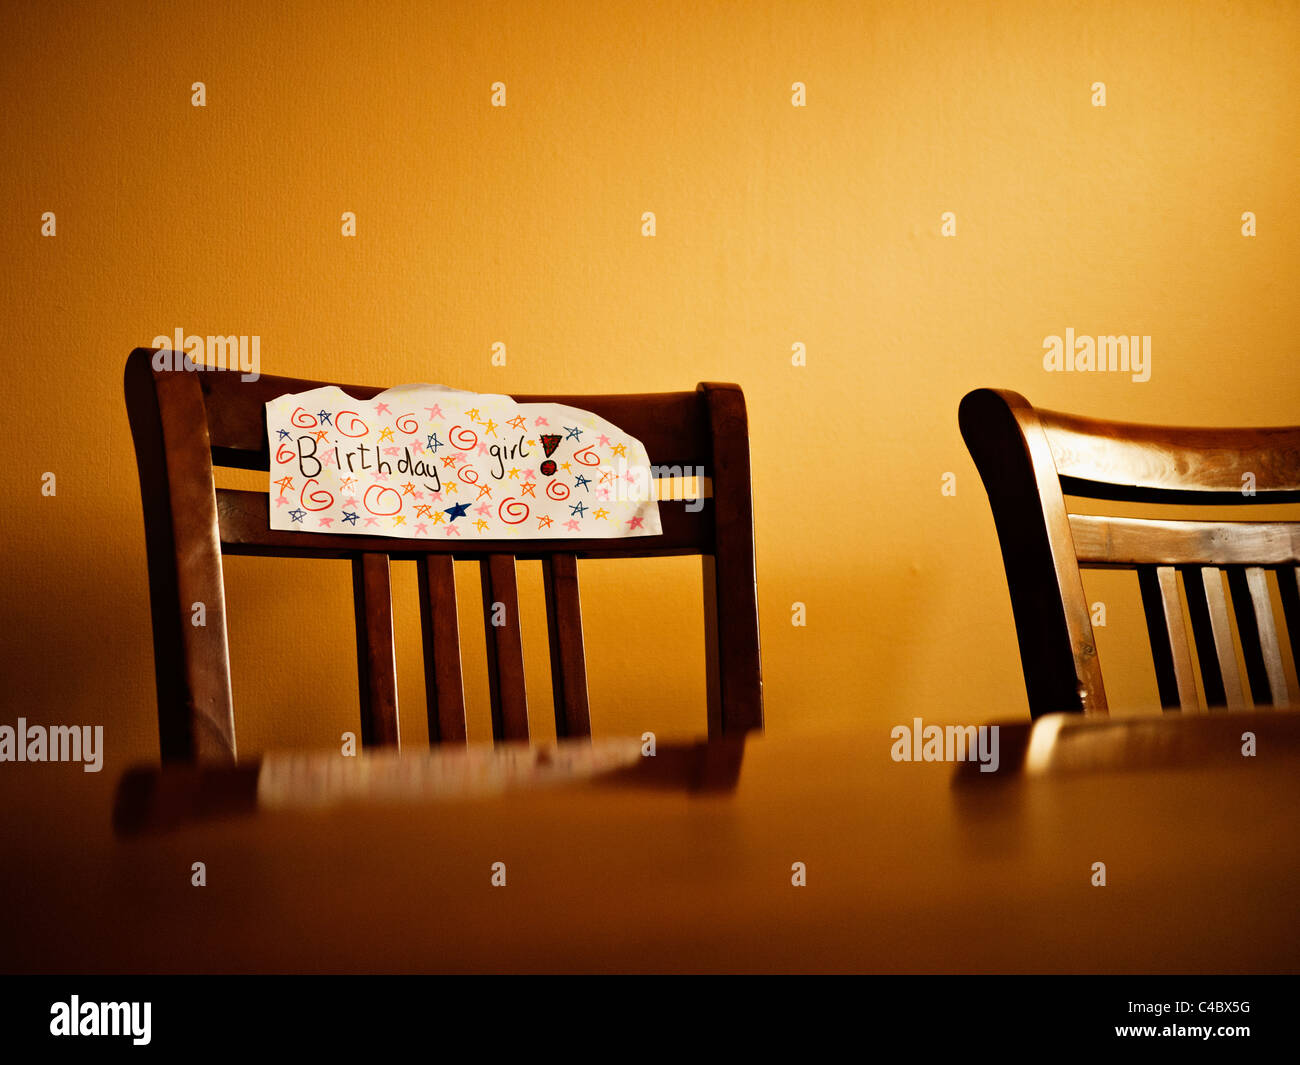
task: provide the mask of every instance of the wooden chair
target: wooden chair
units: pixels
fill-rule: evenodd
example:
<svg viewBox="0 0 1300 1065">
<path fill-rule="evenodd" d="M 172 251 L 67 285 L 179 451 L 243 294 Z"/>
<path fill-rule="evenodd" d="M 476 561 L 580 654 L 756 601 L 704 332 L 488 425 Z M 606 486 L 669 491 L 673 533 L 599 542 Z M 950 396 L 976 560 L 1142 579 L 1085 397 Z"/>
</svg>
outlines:
<svg viewBox="0 0 1300 1065">
<path fill-rule="evenodd" d="M 1234 645 L 1232 616 L 1254 705 L 1284 706 L 1296 698 L 1287 685 L 1284 655 L 1300 661 L 1300 522 L 1157 520 L 1079 515 L 1068 512 L 1065 496 L 1148 503 L 1255 505 L 1300 502 L 1300 427 L 1239 429 L 1179 428 L 1105 421 L 1036 409 L 1016 392 L 982 389 L 966 394 L 959 407 L 959 426 L 988 493 L 1002 550 L 1032 716 L 1058 711 L 1109 712 L 1080 568 L 1123 568 L 1137 571 L 1161 703 L 1166 710 L 1200 710 L 1188 633 L 1189 622 L 1204 693 L 1204 708 L 1247 706 Z M 1279 640 L 1266 573 L 1275 571 L 1289 641 Z M 1180 573 L 1187 606 L 1185 618 L 1177 580 Z"/>
<path fill-rule="evenodd" d="M 681 501 L 660 501 L 663 534 L 651 537 L 460 544 L 270 530 L 268 493 L 215 488 L 213 466 L 269 470 L 264 403 L 278 395 L 315 388 L 322 382 L 267 376 L 245 383 L 236 371 L 155 368 L 152 349 L 136 349 L 126 361 L 125 392 L 140 476 L 146 535 L 162 760 L 226 763 L 236 757 L 222 569 L 222 554 L 343 558 L 352 559 L 363 745 L 400 744 L 389 568 L 390 558 L 417 561 L 422 613 L 429 734 L 432 742 L 466 742 L 466 727 L 453 571 L 455 558 L 480 561 L 485 610 L 504 602 L 506 625 L 486 625 L 493 730 L 496 740 L 528 740 L 529 732 L 516 587 L 516 559 L 543 560 L 557 733 L 561 738 L 591 735 L 578 578 L 579 558 L 700 554 L 704 562 L 709 737 L 763 728 L 747 413 L 742 393 L 735 384 L 700 384 L 694 392 L 595 396 L 517 396 L 519 402 L 557 401 L 598 413 L 641 440 L 657 467 L 701 467 L 712 480 L 712 496 L 694 513 Z M 206 603 L 206 627 L 189 623 L 194 602 Z M 341 386 L 355 398 L 372 398 L 381 388 Z"/>
</svg>

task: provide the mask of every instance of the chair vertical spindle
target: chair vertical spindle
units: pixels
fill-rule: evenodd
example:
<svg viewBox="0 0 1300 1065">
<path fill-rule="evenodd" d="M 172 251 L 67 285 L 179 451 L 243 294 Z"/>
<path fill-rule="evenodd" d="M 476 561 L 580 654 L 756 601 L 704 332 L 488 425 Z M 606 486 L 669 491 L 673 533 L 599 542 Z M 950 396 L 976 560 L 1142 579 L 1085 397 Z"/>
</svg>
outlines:
<svg viewBox="0 0 1300 1065">
<path fill-rule="evenodd" d="M 494 739 L 528 741 L 530 735 L 518 603 L 515 556 L 493 554 L 483 560 L 481 566 L 488 669 Z"/>
<path fill-rule="evenodd" d="M 1266 573 L 1262 567 L 1232 567 L 1227 571 L 1230 591 L 1245 662 L 1252 700 L 1256 706 L 1267 704 L 1283 707 L 1289 700 L 1279 641 L 1274 620 Z"/>
<path fill-rule="evenodd" d="M 543 569 L 548 619 L 551 669 L 557 737 L 590 737 L 591 730 L 583 632 L 576 556 L 571 553 L 555 554 L 543 562 Z"/>
<path fill-rule="evenodd" d="M 1198 706 L 1185 622 L 1178 593 L 1177 572 L 1171 567 L 1138 567 L 1139 583 L 1148 629 L 1162 707 L 1167 710 L 1196 711 Z"/>
<path fill-rule="evenodd" d="M 353 560 L 353 582 L 363 746 L 400 746 L 389 556 L 382 553 L 366 552 Z"/>
<path fill-rule="evenodd" d="M 417 560 L 422 627 L 428 725 L 430 743 L 468 742 L 453 557 L 449 555 L 429 555 Z"/>
</svg>

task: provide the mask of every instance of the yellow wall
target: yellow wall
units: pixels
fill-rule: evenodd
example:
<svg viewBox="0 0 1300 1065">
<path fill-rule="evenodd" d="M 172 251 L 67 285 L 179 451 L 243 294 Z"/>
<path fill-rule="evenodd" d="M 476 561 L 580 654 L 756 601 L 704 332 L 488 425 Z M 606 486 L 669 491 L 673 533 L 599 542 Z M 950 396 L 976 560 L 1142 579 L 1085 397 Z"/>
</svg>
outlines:
<svg viewBox="0 0 1300 1065">
<path fill-rule="evenodd" d="M 1210 424 L 1299 422 L 1295 160 L 1300 157 L 1300 9 L 1283 3 L 597 3 L 9 4 L 0 16 L 5 420 L 15 445 L 0 470 L 3 719 L 106 723 L 109 763 L 154 757 L 156 744 L 142 524 L 120 376 L 128 350 L 166 332 L 260 335 L 264 373 L 379 384 L 427 381 L 501 392 L 674 391 L 707 379 L 741 382 L 750 408 L 764 666 L 770 730 L 1024 716 L 1026 705 L 1006 588 L 987 502 L 956 428 L 959 397 L 981 384 L 1016 388 L 1044 406 L 1124 419 Z M 233 559 L 227 573 L 241 751 L 282 742 L 328 744 L 355 722 L 355 680 L 347 564 Z M 703 727 L 697 561 L 585 566 L 596 728 L 681 733 Z M 1044 373 L 1042 338 L 1066 330 L 1153 336 L 1152 380 Z M 1155 705 L 1154 685 L 1135 654 L 1137 594 L 1111 579 L 1089 583 L 1112 607 L 1100 643 L 1109 686 L 1137 710 Z M 397 569 L 403 720 L 418 740 L 423 730 L 414 575 Z M 524 617 L 539 727 L 547 714 L 541 607 Z M 482 677 L 470 684 L 476 736 L 487 734 Z M 490 83 L 507 83 L 507 108 L 489 107 Z M 481 619 L 463 613 L 480 664 Z M 357 212 L 357 237 L 340 236 L 341 212 Z M 1242 211 L 1257 213 L 1258 237 L 1240 235 Z M 509 365 L 492 368 L 489 346 L 505 341 Z M 658 235 L 640 236 L 641 212 L 657 213 Z M 956 212 L 957 236 L 940 236 L 941 212 Z M 57 237 L 40 236 L 43 211 L 57 213 Z M 792 602 L 807 603 L 807 628 L 791 626 Z M 791 107 L 792 82 L 807 83 L 807 107 Z M 190 106 L 193 81 L 206 82 L 207 107 Z M 43 472 L 57 473 L 57 497 L 41 497 Z M 807 345 L 807 368 L 791 367 L 792 343 Z M 1091 106 L 1092 82 L 1106 82 L 1107 106 Z M 829 504 L 823 492 L 847 478 L 848 494 Z M 957 496 L 939 494 L 945 471 L 956 473 Z M 522 586 L 538 599 L 541 579 L 528 568 Z"/>
</svg>

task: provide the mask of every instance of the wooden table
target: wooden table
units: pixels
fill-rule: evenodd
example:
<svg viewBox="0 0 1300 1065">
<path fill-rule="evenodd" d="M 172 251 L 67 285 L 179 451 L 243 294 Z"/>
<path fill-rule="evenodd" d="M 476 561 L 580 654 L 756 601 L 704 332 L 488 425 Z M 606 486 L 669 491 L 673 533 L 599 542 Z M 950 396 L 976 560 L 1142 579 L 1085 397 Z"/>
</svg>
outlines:
<svg viewBox="0 0 1300 1065">
<path fill-rule="evenodd" d="M 551 971 L 1268 972 L 1300 969 L 1300 714 L 1275 713 L 1118 723 L 1110 732 L 1037 734 L 1015 725 L 1002 732 L 1003 767 L 988 776 L 942 763 L 893 761 L 889 729 L 751 738 L 729 786 L 725 748 L 709 749 L 715 790 L 699 789 L 700 752 L 662 749 L 652 765 L 543 787 L 414 802 L 353 802 L 307 809 L 253 809 L 255 771 L 223 778 L 246 811 L 215 819 L 182 820 L 166 830 L 124 834 L 109 825 L 117 781 L 61 766 L 8 764 L 0 777 L 5 805 L 0 892 L 5 968 L 14 971 Z M 78 815 L 58 818 L 49 812 L 54 788 L 66 793 Z M 1258 756 L 1241 757 L 1240 732 L 1257 732 Z M 193 862 L 206 866 L 206 887 L 191 886 Z M 491 885 L 495 862 L 505 862 L 506 886 Z M 806 865 L 806 887 L 791 884 L 796 861 Z M 1107 886 L 1093 886 L 1095 862 L 1105 862 Z"/>
</svg>

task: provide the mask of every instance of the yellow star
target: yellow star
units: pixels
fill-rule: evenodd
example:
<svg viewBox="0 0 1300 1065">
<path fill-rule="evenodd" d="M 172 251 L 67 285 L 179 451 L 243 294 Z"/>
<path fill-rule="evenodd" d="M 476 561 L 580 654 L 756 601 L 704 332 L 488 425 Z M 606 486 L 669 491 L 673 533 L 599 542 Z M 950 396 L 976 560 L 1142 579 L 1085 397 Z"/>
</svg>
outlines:
<svg viewBox="0 0 1300 1065">
<path fill-rule="evenodd" d="M 394 440 L 392 429 L 389 427 L 385 427 L 381 432 L 379 439 L 381 441 L 386 439 L 390 441 Z"/>
<path fill-rule="evenodd" d="M 571 466 L 568 462 L 560 464 L 562 469 L 567 472 L 571 472 Z"/>
<path fill-rule="evenodd" d="M 459 483 L 454 481 L 450 481 L 445 483 L 443 487 L 445 492 L 454 493 L 458 492 Z"/>
<path fill-rule="evenodd" d="M 441 511 L 434 511 L 432 516 L 434 524 L 441 524 L 446 522 L 444 513 Z"/>
<path fill-rule="evenodd" d="M 405 524 L 405 517 L 401 515 L 398 515 L 393 518 L 394 523 L 394 527 L 400 526 Z"/>
<path fill-rule="evenodd" d="M 609 512 L 604 508 L 599 508 L 594 512 L 593 516 L 595 519 L 606 520 L 608 519 Z"/>
<path fill-rule="evenodd" d="M 613 455 L 625 456 L 626 452 L 626 448 L 624 444 L 621 443 L 614 446 L 611 450 Z"/>
<path fill-rule="evenodd" d="M 513 468 L 508 471 L 508 478 L 517 479 L 520 472 L 518 468 Z"/>
<path fill-rule="evenodd" d="M 488 522 L 481 518 L 478 518 L 474 523 L 477 528 L 481 531 L 488 528 Z"/>
<path fill-rule="evenodd" d="M 484 426 L 484 433 L 496 436 L 496 431 L 497 425 L 489 418 Z"/>
<path fill-rule="evenodd" d="M 471 421 L 477 422 L 479 415 L 479 409 L 472 409 L 465 412 L 467 416 L 471 419 Z"/>
</svg>

